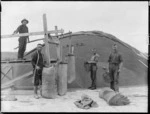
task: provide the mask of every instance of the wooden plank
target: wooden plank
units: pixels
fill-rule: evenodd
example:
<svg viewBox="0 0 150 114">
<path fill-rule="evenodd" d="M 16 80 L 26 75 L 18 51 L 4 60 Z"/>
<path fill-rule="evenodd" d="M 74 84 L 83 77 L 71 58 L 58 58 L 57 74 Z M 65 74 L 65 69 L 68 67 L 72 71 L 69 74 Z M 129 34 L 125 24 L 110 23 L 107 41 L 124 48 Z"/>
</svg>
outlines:
<svg viewBox="0 0 150 114">
<path fill-rule="evenodd" d="M 59 38 L 61 40 L 65 38 L 67 38 L 74 35 L 72 35 L 72 32 L 71 32 L 67 32 L 69 33 L 65 33 L 62 35 L 57 35 L 59 36 L 63 36 Z"/>
<path fill-rule="evenodd" d="M 48 41 L 49 44 L 52 44 L 59 45 L 59 43 L 53 42 Z"/>
<path fill-rule="evenodd" d="M 46 56 L 45 56 L 47 60 L 47 64 L 50 65 L 50 47 L 48 42 L 48 38 L 47 27 L 47 23 L 46 14 L 43 14 L 43 22 L 44 34 L 45 40 L 44 38 L 45 46 L 45 52 Z"/>
<path fill-rule="evenodd" d="M 0 62 L 5 64 L 6 62 L 6 64 L 13 63 L 24 63 L 31 62 L 31 59 L 27 60 L 9 60 L 11 61 L 0 60 L 2 61 Z"/>
<path fill-rule="evenodd" d="M 6 35 L 1 35 L 1 39 L 6 38 L 16 37 L 27 36 L 31 36 L 40 35 L 44 35 L 44 32 L 42 31 L 40 32 L 32 32 L 28 33 L 16 34 L 12 35 L 14 34 Z M 52 31 L 47 31 L 48 35 L 50 33 L 51 34 L 55 34 L 57 32 L 54 30 L 50 30 Z M 56 31 L 59 32 L 60 32 L 60 33 L 64 31 L 63 29 Z"/>
<path fill-rule="evenodd" d="M 2 84 L 1 88 L 3 89 L 9 86 L 10 85 L 11 85 L 15 82 L 24 78 L 28 77 L 33 74 L 33 71 L 31 71 L 23 75 L 19 76 L 15 78 L 10 81 L 6 82 L 7 83 Z"/>
</svg>

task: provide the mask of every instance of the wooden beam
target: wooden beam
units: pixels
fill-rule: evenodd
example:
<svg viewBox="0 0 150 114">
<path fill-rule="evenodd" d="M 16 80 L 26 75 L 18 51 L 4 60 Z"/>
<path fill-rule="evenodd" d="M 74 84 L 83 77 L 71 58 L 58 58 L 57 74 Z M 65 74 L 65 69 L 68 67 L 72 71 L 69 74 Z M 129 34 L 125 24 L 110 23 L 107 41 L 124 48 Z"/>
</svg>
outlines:
<svg viewBox="0 0 150 114">
<path fill-rule="evenodd" d="M 56 38 L 56 37 L 60 39 L 63 39 L 63 37 L 68 37 L 71 33 L 72 35 L 72 32 L 64 33 L 64 35 L 62 31 L 62 34 L 58 34 L 57 36 L 55 35 L 51 35 L 52 38 Z M 63 29 L 62 28 L 62 30 L 63 30 Z"/>
<path fill-rule="evenodd" d="M 59 43 L 48 41 L 49 44 L 52 44 L 59 45 Z"/>
<path fill-rule="evenodd" d="M 57 57 L 59 61 L 62 61 L 62 46 L 60 42 L 60 41 L 59 37 L 57 41 L 59 45 L 57 45 L 56 49 L 57 53 Z M 55 31 L 58 31 L 58 29 L 56 25 L 55 27 Z M 56 32 L 55 35 L 58 36 L 58 32 Z M 64 30 L 63 32 L 60 33 L 63 34 Z M 61 30 L 62 30 L 62 29 L 61 28 Z"/>
<path fill-rule="evenodd" d="M 31 59 L 27 59 L 29 60 L 7 60 L 9 61 L 5 60 L 1 60 L 1 63 L 22 63 L 31 62 Z"/>
<path fill-rule="evenodd" d="M 40 35 L 44 35 L 44 32 L 42 31 L 40 32 L 33 32 L 27 33 L 17 34 L 11 35 L 13 34 L 7 35 L 1 35 L 1 38 L 7 38 L 16 37 L 27 36 L 31 36 Z M 47 31 L 48 35 L 50 33 L 51 34 L 55 34 L 56 32 L 55 30 L 51 30 L 53 31 Z M 57 30 L 57 31 L 58 32 L 61 33 L 65 30 L 62 29 L 61 30 Z"/>
<path fill-rule="evenodd" d="M 3 84 L 2 83 L 1 89 L 8 88 L 6 87 L 10 86 L 15 82 L 24 78 L 31 76 L 33 73 L 33 71 L 31 71 L 23 75 L 19 76 L 14 79 L 12 79 L 12 80 L 7 82 Z"/>
<path fill-rule="evenodd" d="M 44 38 L 45 46 L 45 52 L 48 66 L 49 64 L 50 66 L 50 47 L 48 42 L 48 38 L 47 27 L 47 23 L 46 14 L 43 14 L 43 22 L 44 34 L 45 40 Z"/>
</svg>

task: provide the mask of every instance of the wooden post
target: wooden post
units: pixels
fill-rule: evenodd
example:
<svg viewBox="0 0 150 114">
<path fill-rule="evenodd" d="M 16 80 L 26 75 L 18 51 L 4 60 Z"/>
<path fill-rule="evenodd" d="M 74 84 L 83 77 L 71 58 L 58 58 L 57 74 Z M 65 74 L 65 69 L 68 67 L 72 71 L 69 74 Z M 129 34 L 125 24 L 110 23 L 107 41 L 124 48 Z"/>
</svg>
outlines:
<svg viewBox="0 0 150 114">
<path fill-rule="evenodd" d="M 47 27 L 47 23 L 46 14 L 43 14 L 43 22 L 44 34 L 45 40 L 44 38 L 45 46 L 45 53 L 47 61 L 47 64 L 50 65 L 50 47 L 48 42 L 48 38 Z"/>
<path fill-rule="evenodd" d="M 57 56 L 60 62 L 61 60 L 62 62 L 62 58 L 61 51 L 62 51 L 61 48 L 61 44 L 59 39 L 58 37 L 58 41 L 59 45 L 57 45 L 57 50 L 56 48 L 57 52 Z M 58 31 L 57 33 L 58 29 L 56 25 L 55 28 L 55 32 L 56 30 L 55 35 L 58 36 Z"/>
<path fill-rule="evenodd" d="M 69 37 L 69 53 L 71 54 L 71 50 L 72 50 L 72 44 L 71 44 L 71 32 Z M 69 31 L 70 32 L 70 31 Z"/>
<path fill-rule="evenodd" d="M 55 34 L 57 37 L 58 33 L 57 30 L 58 32 L 58 29 L 56 25 L 55 27 L 55 32 L 56 30 Z"/>
</svg>

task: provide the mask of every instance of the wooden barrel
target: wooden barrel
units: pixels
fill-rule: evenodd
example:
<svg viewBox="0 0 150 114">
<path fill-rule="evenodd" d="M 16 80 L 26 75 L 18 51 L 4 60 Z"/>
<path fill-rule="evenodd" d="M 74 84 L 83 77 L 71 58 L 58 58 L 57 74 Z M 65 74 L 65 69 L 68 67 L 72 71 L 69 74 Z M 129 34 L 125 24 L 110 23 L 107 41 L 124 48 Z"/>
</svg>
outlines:
<svg viewBox="0 0 150 114">
<path fill-rule="evenodd" d="M 56 67 L 53 66 L 48 68 L 43 68 L 42 77 L 42 97 L 52 99 L 52 98 L 56 98 L 57 94 L 59 94 L 57 92 L 57 88 L 56 77 L 57 79 L 56 74 Z"/>
<path fill-rule="evenodd" d="M 58 86 L 57 84 L 58 90 L 58 95 L 65 95 L 67 92 L 67 67 L 68 67 L 67 63 L 65 63 L 61 62 L 58 67 Z"/>
<path fill-rule="evenodd" d="M 67 73 L 68 77 L 68 83 L 72 83 L 75 79 L 76 77 L 75 64 L 75 56 L 72 54 L 68 54 L 68 72 L 67 70 L 68 74 Z"/>
</svg>

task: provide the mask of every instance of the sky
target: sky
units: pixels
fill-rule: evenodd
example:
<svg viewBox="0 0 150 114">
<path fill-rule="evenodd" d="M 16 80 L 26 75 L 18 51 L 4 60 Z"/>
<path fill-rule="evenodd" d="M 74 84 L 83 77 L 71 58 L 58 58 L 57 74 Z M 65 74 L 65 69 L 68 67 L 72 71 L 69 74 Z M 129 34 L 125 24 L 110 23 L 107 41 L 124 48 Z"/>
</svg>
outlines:
<svg viewBox="0 0 150 114">
<path fill-rule="evenodd" d="M 54 30 L 54 26 L 58 26 L 58 30 L 59 29 L 63 28 L 65 33 L 70 31 L 74 32 L 83 31 L 90 31 L 94 30 L 101 31 L 111 34 L 142 52 L 148 52 L 148 1 L 143 1 L 145 2 L 140 1 L 128 2 L 130 1 L 122 2 L 115 2 L 111 1 L 107 2 L 101 1 L 79 1 L 81 2 L 73 1 L 62 1 L 64 2 L 59 1 L 55 2 L 55 1 L 22 1 L 18 2 L 16 1 L 12 1 L 6 2 L 2 1 L 1 24 L 1 35 L 7 35 L 12 34 L 21 23 L 21 20 L 25 18 L 29 20 L 29 22 L 27 25 L 29 29 L 29 32 L 34 32 L 43 31 L 43 14 L 46 14 L 48 30 Z M 17 50 L 13 49 L 18 46 L 18 37 L 11 38 L 1 39 L 1 50 L 2 52 L 6 51 L 10 51 L 15 52 L 19 50 L 15 49 Z M 37 43 L 42 43 L 43 41 L 36 42 L 27 44 L 27 48 L 26 51 L 33 49 Z M 45 37 L 41 35 L 39 36 L 30 36 L 30 40 L 38 39 Z"/>
</svg>

